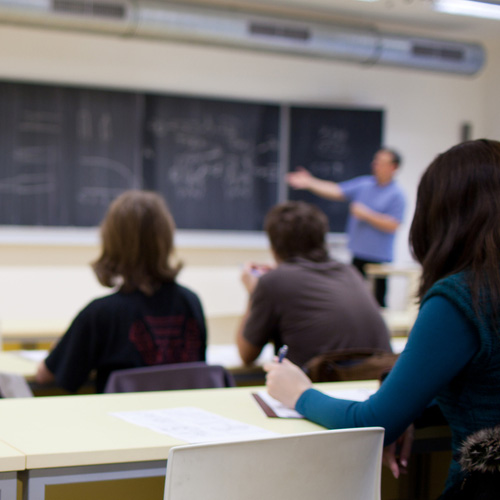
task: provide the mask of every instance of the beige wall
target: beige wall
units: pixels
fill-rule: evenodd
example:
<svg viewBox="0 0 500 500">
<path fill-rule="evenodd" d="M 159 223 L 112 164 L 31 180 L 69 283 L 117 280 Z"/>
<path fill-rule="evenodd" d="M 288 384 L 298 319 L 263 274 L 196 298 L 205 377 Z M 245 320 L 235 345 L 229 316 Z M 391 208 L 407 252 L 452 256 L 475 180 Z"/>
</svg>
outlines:
<svg viewBox="0 0 500 500">
<path fill-rule="evenodd" d="M 396 257 L 398 262 L 408 262 L 407 233 L 413 210 L 416 186 L 423 169 L 436 154 L 459 141 L 462 122 L 472 123 L 474 136 L 499 137 L 500 127 L 497 90 L 500 76 L 500 60 L 490 52 L 489 67 L 478 76 L 469 77 L 445 75 L 404 69 L 362 66 L 354 64 L 196 46 L 192 45 L 23 28 L 0 26 L 0 78 L 5 79 L 67 83 L 265 101 L 383 108 L 385 112 L 385 143 L 402 151 L 404 162 L 399 179 L 408 197 L 409 205 L 404 226 L 398 235 Z M 97 253 L 96 234 L 69 242 L 61 233 L 45 238 L 43 230 L 22 230 L 12 236 L 10 229 L 0 228 L 0 322 L 5 323 L 18 315 L 36 320 L 54 316 L 68 320 L 92 296 L 106 292 L 96 284 L 86 265 Z M 263 237 L 251 243 L 235 234 L 231 244 L 218 242 L 217 235 L 200 235 L 195 243 L 179 243 L 179 254 L 187 264 L 179 279 L 199 293 L 209 316 L 240 314 L 244 309 L 246 297 L 239 280 L 239 268 L 247 259 L 270 260 Z"/>
</svg>

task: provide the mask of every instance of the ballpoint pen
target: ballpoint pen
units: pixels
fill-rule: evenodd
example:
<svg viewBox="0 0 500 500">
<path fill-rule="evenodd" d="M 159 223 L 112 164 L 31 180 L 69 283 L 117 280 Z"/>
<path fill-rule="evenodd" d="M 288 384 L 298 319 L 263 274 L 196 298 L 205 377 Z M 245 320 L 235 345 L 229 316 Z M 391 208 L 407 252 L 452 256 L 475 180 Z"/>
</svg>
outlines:
<svg viewBox="0 0 500 500">
<path fill-rule="evenodd" d="M 286 345 L 284 345 L 279 349 L 278 354 L 278 362 L 281 363 L 286 356 L 288 351 L 288 346 Z"/>
</svg>

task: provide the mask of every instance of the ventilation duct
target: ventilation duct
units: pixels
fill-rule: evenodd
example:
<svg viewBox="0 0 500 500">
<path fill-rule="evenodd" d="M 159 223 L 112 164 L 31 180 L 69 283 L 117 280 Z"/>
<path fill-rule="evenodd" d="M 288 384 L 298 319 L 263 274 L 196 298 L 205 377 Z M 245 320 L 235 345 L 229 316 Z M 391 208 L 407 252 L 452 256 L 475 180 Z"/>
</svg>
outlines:
<svg viewBox="0 0 500 500">
<path fill-rule="evenodd" d="M 205 44 L 340 60 L 369 64 L 377 64 L 470 75 L 477 73 L 484 66 L 485 52 L 482 46 L 478 44 L 381 33 L 375 30 L 273 17 L 206 7 L 198 7 L 157 1 L 135 0 L 0 0 L 0 20 L 5 23 L 28 24 L 53 28 L 89 31 L 146 38 L 168 39 Z"/>
</svg>

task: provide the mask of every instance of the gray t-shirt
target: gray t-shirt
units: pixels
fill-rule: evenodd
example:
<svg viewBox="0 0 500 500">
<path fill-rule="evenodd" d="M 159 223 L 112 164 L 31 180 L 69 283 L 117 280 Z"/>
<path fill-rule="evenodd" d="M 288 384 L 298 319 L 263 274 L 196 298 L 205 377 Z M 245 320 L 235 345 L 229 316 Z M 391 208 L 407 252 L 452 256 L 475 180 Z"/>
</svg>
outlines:
<svg viewBox="0 0 500 500">
<path fill-rule="evenodd" d="M 315 356 L 326 351 L 353 348 L 378 348 L 391 352 L 388 330 L 380 313 L 378 304 L 370 292 L 367 284 L 357 270 L 352 267 L 333 260 L 317 263 L 303 259 L 295 259 L 280 265 L 261 277 L 253 294 L 249 317 L 244 329 L 243 336 L 253 345 L 262 347 L 269 342 L 274 342 L 276 347 L 286 343 L 289 348 L 287 357 L 293 362 L 301 366 Z"/>
</svg>

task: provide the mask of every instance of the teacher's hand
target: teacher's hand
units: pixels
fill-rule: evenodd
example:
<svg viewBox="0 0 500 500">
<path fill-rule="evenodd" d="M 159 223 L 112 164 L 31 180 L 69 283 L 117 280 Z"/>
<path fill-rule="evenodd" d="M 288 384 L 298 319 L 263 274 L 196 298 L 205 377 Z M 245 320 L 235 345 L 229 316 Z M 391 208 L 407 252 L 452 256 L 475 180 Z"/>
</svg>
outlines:
<svg viewBox="0 0 500 500">
<path fill-rule="evenodd" d="M 287 174 L 286 179 L 287 183 L 294 189 L 309 189 L 311 186 L 315 178 L 309 171 L 304 168 L 299 166 L 296 170 Z"/>
<path fill-rule="evenodd" d="M 271 396 L 290 408 L 295 408 L 296 403 L 302 393 L 306 390 L 312 387 L 312 382 L 300 368 L 285 358 L 281 363 L 275 362 L 265 364 L 263 369 L 267 372 L 266 379 L 266 384 L 268 392 Z"/>
</svg>

